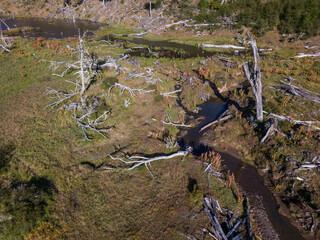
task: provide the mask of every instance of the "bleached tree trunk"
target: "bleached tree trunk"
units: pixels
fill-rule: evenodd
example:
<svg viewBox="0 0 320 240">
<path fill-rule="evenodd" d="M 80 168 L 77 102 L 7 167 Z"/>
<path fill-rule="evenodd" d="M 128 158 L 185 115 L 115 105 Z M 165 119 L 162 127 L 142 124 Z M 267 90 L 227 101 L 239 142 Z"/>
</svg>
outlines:
<svg viewBox="0 0 320 240">
<path fill-rule="evenodd" d="M 255 40 L 250 39 L 249 43 L 251 46 L 253 51 L 254 59 L 254 67 L 253 72 L 250 68 L 248 63 L 244 62 L 243 65 L 246 77 L 250 84 L 252 88 L 252 90 L 256 100 L 256 116 L 258 120 L 262 121 L 263 119 L 263 113 L 262 92 L 262 87 L 261 78 L 260 63 L 257 45 Z"/>
<path fill-rule="evenodd" d="M 149 15 L 151 19 L 151 1 L 149 1 Z"/>
<path fill-rule="evenodd" d="M 82 96 L 86 89 L 86 82 L 84 66 L 84 51 L 83 40 L 81 37 L 79 40 L 79 47 L 80 63 L 80 71 L 81 87 L 80 96 Z"/>
</svg>

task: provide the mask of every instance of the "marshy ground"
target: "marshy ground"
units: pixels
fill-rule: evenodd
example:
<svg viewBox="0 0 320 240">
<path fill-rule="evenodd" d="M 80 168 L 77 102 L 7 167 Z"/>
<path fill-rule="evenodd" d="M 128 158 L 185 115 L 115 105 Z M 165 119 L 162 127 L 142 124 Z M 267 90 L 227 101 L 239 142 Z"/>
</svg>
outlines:
<svg viewBox="0 0 320 240">
<path fill-rule="evenodd" d="M 65 81 L 75 78 L 72 69 L 62 78 L 52 75 L 55 71 L 47 60 L 61 62 L 76 58 L 77 39 L 73 38 L 59 40 L 15 38 L 10 53 L 0 53 L 0 76 L 1 81 L 0 100 L 1 123 L 0 128 L 1 155 L 0 176 L 1 182 L 0 207 L 1 229 L 4 239 L 184 239 L 179 233 L 195 235 L 199 237 L 203 227 L 209 226 L 208 218 L 202 209 L 202 195 L 213 196 L 226 208 L 232 209 L 239 216 L 243 212 L 241 193 L 235 181 L 229 187 L 224 180 L 211 176 L 208 182 L 203 159 L 190 155 L 186 157 L 160 161 L 152 164 L 153 180 L 146 168 L 142 167 L 131 171 L 119 170 L 103 170 L 103 167 L 115 167 L 120 165 L 108 157 L 111 153 L 120 156 L 137 154 L 149 156 L 176 152 L 181 148 L 178 144 L 181 128 L 160 122 L 170 120 L 175 123 L 187 123 L 195 126 L 200 122 L 189 114 L 200 110 L 199 105 L 213 97 L 227 103 L 229 111 L 234 113 L 235 118 L 208 128 L 201 138 L 202 143 L 218 150 L 237 154 L 245 162 L 260 169 L 267 185 L 283 204 L 280 211 L 290 217 L 293 224 L 311 238 L 318 237 L 319 215 L 319 176 L 317 168 L 292 173 L 299 163 L 309 162 L 319 155 L 319 133 L 306 126 L 300 126 L 287 122 L 280 122 L 279 126 L 284 135 L 274 135 L 262 144 L 258 143 L 266 132 L 264 123 L 255 123 L 252 119 L 254 112 L 254 99 L 243 73 L 242 62 L 252 58 L 249 50 L 235 54 L 232 50 L 207 50 L 212 56 L 191 56 L 186 49 L 156 46 L 152 48 L 144 44 L 133 43 L 132 37 L 122 37 L 125 41 L 102 42 L 104 36 L 116 33 L 122 34 L 131 33 L 132 29 L 110 27 L 100 31 L 95 38 L 88 39 L 87 45 L 90 51 L 102 58 L 112 57 L 116 59 L 123 54 L 130 54 L 129 49 L 140 47 L 150 50 L 146 53 L 133 55 L 121 63 L 125 71 L 114 77 L 115 70 L 103 69 L 94 81 L 102 84 L 90 91 L 90 96 L 106 93 L 111 85 L 117 82 L 133 88 L 142 88 L 155 91 L 147 93 L 137 93 L 134 98 L 126 91 L 120 97 L 120 89 L 114 88 L 109 96 L 102 99 L 101 110 L 110 110 L 106 125 L 112 129 L 106 139 L 94 133 L 88 132 L 91 141 L 82 141 L 83 133 L 71 117 L 72 113 L 60 106 L 52 110 L 44 108 L 53 101 L 45 93 L 48 88 L 70 91 L 74 87 Z M 280 80 L 292 76 L 295 84 L 308 90 L 318 92 L 320 81 L 320 67 L 319 58 L 292 58 L 299 53 L 311 51 L 304 48 L 307 42 L 311 45 L 318 43 L 320 38 L 312 38 L 306 41 L 282 42 L 279 33 L 271 32 L 257 40 L 259 48 L 274 49 L 261 55 L 264 110 L 275 114 L 290 115 L 301 120 L 320 120 L 318 104 L 297 98 L 271 88 L 280 85 Z M 236 37 L 245 37 L 242 32 L 223 30 L 196 36 L 193 31 L 180 32 L 173 29 L 161 35 L 149 34 L 145 39 L 183 43 L 195 46 L 205 43 L 218 44 L 237 44 Z M 149 82 L 144 78 L 128 78 L 128 73 L 151 73 L 153 81 Z M 253 227 L 257 239 L 264 234 L 265 226 L 253 221 Z M 180 90 L 178 96 L 171 97 L 160 94 Z M 228 58 L 229 64 L 221 57 Z"/>
</svg>

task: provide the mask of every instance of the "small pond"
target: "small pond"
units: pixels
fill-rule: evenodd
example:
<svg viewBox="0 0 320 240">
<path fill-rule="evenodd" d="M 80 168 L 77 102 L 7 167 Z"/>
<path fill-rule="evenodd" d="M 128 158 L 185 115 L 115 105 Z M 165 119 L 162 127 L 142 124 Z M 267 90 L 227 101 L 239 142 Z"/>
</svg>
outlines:
<svg viewBox="0 0 320 240">
<path fill-rule="evenodd" d="M 61 39 L 69 37 L 75 37 L 79 36 L 79 30 L 82 35 L 85 30 L 88 30 L 87 36 L 92 36 L 95 34 L 92 32 L 97 30 L 103 26 L 103 24 L 86 21 L 58 20 L 54 20 L 54 21 L 42 19 L 32 18 L 24 18 L 14 18 L 4 19 L 5 24 L 0 21 L 0 25 L 2 30 L 8 30 L 7 25 L 10 29 L 17 28 L 26 27 L 30 27 L 33 29 L 30 31 L 26 31 L 18 35 L 24 37 L 31 37 L 42 37 L 52 39 Z"/>
</svg>

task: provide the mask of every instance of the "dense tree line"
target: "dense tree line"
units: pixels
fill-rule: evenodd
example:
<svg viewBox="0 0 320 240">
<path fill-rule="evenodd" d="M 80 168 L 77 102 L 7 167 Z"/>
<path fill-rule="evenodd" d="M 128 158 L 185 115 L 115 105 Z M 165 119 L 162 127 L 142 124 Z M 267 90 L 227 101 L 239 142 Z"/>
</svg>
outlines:
<svg viewBox="0 0 320 240">
<path fill-rule="evenodd" d="M 221 5 L 219 0 L 200 0 L 197 5 L 197 7 L 201 12 L 194 18 L 200 22 L 217 22 L 222 17 L 231 17 L 240 26 L 252 27 L 255 34 L 259 35 L 263 35 L 266 31 L 271 30 L 277 27 L 281 33 L 304 33 L 308 36 L 316 35 L 320 29 L 320 0 L 253 0 L 239 0 L 226 4 Z"/>
</svg>

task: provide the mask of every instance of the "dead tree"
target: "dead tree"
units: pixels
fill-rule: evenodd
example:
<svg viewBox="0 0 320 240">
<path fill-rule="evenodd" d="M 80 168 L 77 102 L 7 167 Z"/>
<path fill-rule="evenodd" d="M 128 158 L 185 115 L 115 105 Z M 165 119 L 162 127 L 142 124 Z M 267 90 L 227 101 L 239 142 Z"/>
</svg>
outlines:
<svg viewBox="0 0 320 240">
<path fill-rule="evenodd" d="M 251 46 L 253 52 L 254 60 L 254 65 L 253 70 L 250 66 L 249 63 L 244 62 L 243 64 L 244 70 L 246 77 L 250 84 L 252 88 L 252 90 L 256 100 L 256 116 L 257 120 L 262 121 L 263 119 L 263 114 L 262 93 L 262 87 L 261 78 L 260 63 L 257 45 L 256 46 L 256 41 L 251 39 L 249 35 L 248 35 L 250 39 L 249 43 Z"/>
<path fill-rule="evenodd" d="M 282 81 L 281 82 L 283 85 L 277 88 L 283 90 L 297 97 L 299 97 L 305 100 L 311 101 L 316 103 L 320 103 L 320 94 L 298 87 L 289 82 L 293 80 L 292 78 L 288 78 L 287 81 L 288 82 Z"/>
<path fill-rule="evenodd" d="M 4 51 L 11 52 L 10 47 L 12 46 L 12 42 L 13 42 L 12 38 L 4 37 L 2 31 L 0 31 L 0 47 L 2 48 L 2 52 Z"/>
<path fill-rule="evenodd" d="M 275 118 L 279 120 L 286 121 L 288 121 L 294 124 L 301 125 L 309 126 L 310 127 L 316 130 L 320 130 L 320 128 L 314 125 L 316 124 L 320 124 L 320 122 L 319 121 L 301 120 L 296 120 L 289 116 L 278 115 L 273 113 L 269 113 L 265 111 L 262 111 L 267 114 L 268 114 L 267 117 L 270 118 Z"/>
<path fill-rule="evenodd" d="M 71 81 L 67 80 L 65 81 L 74 85 L 74 89 L 68 92 L 51 89 L 47 90 L 47 94 L 59 99 L 45 107 L 52 109 L 60 105 L 65 104 L 59 109 L 73 110 L 74 113 L 72 117 L 76 120 L 77 125 L 82 128 L 84 136 L 84 140 L 90 140 L 86 132 L 88 130 L 95 132 L 105 138 L 106 138 L 105 133 L 111 129 L 100 126 L 106 121 L 108 111 L 106 111 L 98 117 L 93 117 L 92 115 L 97 113 L 97 107 L 101 105 L 101 97 L 90 96 L 87 92 L 101 84 L 101 82 L 94 85 L 92 83 L 99 70 L 99 66 L 93 55 L 89 53 L 88 49 L 85 45 L 83 37 L 79 36 L 78 51 L 78 58 L 76 61 L 64 62 L 57 62 L 49 61 L 55 70 L 60 67 L 60 68 L 64 65 L 66 68 L 62 74 L 54 74 L 57 76 L 63 77 L 69 70 L 76 71 L 74 75 L 78 76 Z M 78 96 L 80 97 L 75 99 L 77 100 L 70 103 L 70 100 Z"/>
<path fill-rule="evenodd" d="M 166 155 L 148 158 L 149 157 L 139 156 L 126 156 L 126 158 L 125 159 L 117 157 L 114 157 L 110 155 L 108 156 L 113 160 L 117 160 L 122 162 L 125 164 L 130 165 L 130 167 L 126 168 L 122 168 L 125 170 L 132 170 L 142 165 L 145 165 L 146 168 L 149 172 L 153 179 L 154 179 L 154 176 L 151 171 L 149 167 L 151 167 L 151 163 L 155 161 L 162 160 L 171 159 L 177 157 L 182 157 L 187 155 L 191 152 L 188 150 L 184 151 L 179 151 L 175 153 L 169 154 L 171 155 Z M 103 169 L 109 170 L 111 169 L 109 168 L 105 168 Z M 110 168 L 112 169 L 114 169 L 115 168 Z"/>
<path fill-rule="evenodd" d="M 207 124 L 200 129 L 199 132 L 201 132 L 211 126 L 219 122 L 227 120 L 235 116 L 233 115 L 235 114 L 232 114 L 226 115 L 228 111 L 227 109 L 225 112 L 221 114 L 219 118 Z"/>
<path fill-rule="evenodd" d="M 238 217 L 237 219 L 232 215 L 230 214 L 230 210 L 222 209 L 219 205 L 218 201 L 212 198 L 205 198 L 201 201 L 203 202 L 204 209 L 208 216 L 210 220 L 211 224 L 211 229 L 204 229 L 204 232 L 209 234 L 213 239 L 220 240 L 236 240 L 244 238 L 245 239 L 252 239 L 252 233 L 250 223 L 249 215 L 247 205 L 246 206 L 246 217 Z M 224 217 L 222 216 L 226 216 L 224 222 L 218 219 Z M 241 229 L 246 222 L 246 229 Z M 223 228 L 222 225 L 227 226 Z M 220 223 L 223 222 L 223 224 Z"/>
</svg>

